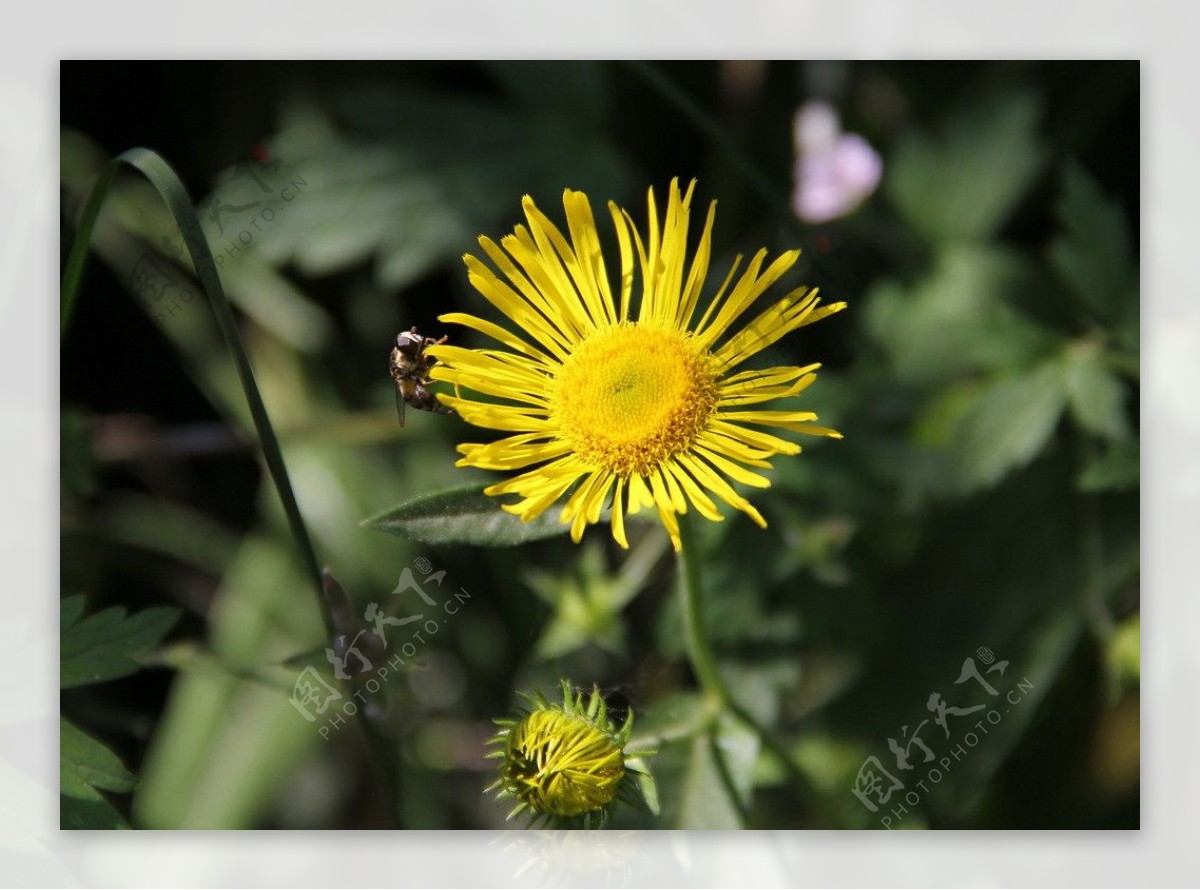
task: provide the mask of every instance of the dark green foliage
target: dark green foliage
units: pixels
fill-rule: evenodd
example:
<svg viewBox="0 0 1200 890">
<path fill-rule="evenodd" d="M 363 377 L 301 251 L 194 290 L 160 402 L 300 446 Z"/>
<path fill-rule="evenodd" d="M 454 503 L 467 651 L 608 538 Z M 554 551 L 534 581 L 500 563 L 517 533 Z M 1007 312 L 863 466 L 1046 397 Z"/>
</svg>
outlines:
<svg viewBox="0 0 1200 890">
<path fill-rule="evenodd" d="M 128 616 L 123 607 L 111 607 L 81 619 L 85 597 L 73 596 L 62 600 L 60 635 L 60 686 L 64 688 L 105 681 L 132 674 L 140 668 L 137 657 L 144 654 L 160 641 L 179 618 L 179 609 L 167 607 L 153 607 Z"/>
</svg>

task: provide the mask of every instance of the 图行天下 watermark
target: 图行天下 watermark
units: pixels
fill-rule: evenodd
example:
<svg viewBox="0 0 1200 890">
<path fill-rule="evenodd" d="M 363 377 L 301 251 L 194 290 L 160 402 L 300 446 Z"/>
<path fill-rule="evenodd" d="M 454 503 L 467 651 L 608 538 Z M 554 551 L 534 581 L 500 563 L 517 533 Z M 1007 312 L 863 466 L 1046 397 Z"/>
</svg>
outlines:
<svg viewBox="0 0 1200 890">
<path fill-rule="evenodd" d="M 252 151 L 255 160 L 237 162 L 227 179 L 195 207 L 197 222 L 192 224 L 193 229 L 210 241 L 213 256 L 218 268 L 249 250 L 309 184 L 302 175 L 285 170 L 281 159 L 268 159 L 265 149 L 256 145 Z M 182 270 L 188 267 L 183 241 L 176 241 L 163 235 L 161 253 L 148 250 L 141 255 L 132 268 L 128 282 L 129 288 L 148 305 L 160 324 L 184 311 L 196 297 L 190 280 Z"/>
<path fill-rule="evenodd" d="M 967 688 L 986 696 L 981 702 L 965 707 L 950 706 L 936 690 L 926 700 L 926 710 L 934 716 L 922 720 L 910 733 L 907 724 L 900 727 L 899 738 L 887 738 L 889 751 L 894 758 L 894 773 L 875 755 L 868 756 L 858 771 L 851 789 L 856 798 L 873 814 L 879 813 L 879 824 L 889 830 L 897 825 L 948 775 L 965 760 L 1012 708 L 1020 705 L 1034 684 L 1023 676 L 1003 693 L 995 686 L 1001 684 L 1009 661 L 997 661 L 991 649 L 982 646 L 973 657 L 966 657 L 954 685 L 977 683 Z M 929 731 L 933 741 L 924 740 L 922 733 L 930 721 L 943 732 Z M 975 657 L 986 668 L 982 673 Z"/>
<path fill-rule="evenodd" d="M 391 617 L 378 601 L 366 604 L 361 623 L 334 637 L 333 645 L 323 650 L 335 680 L 344 681 L 353 692 L 348 696 L 312 665 L 305 667 L 295 680 L 290 702 L 307 722 L 320 723 L 319 732 L 326 741 L 363 707 L 370 706 L 369 696 L 375 696 L 393 676 L 409 665 L 472 596 L 462 587 L 453 592 L 445 582 L 446 570 L 434 571 L 430 561 L 419 556 L 413 564 L 424 577 L 419 581 L 411 568 L 405 567 L 391 596 L 415 593 L 428 609 L 402 618 Z M 407 628 L 403 633 L 388 628 Z M 441 602 L 431 591 L 441 594 Z"/>
</svg>

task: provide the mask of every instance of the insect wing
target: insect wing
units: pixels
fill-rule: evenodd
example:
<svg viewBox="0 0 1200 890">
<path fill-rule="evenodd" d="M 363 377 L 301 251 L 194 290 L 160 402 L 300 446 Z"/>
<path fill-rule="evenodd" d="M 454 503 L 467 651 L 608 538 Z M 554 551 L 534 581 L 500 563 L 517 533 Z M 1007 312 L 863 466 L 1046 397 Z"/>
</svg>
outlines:
<svg viewBox="0 0 1200 890">
<path fill-rule="evenodd" d="M 397 414 L 398 420 L 401 427 L 405 426 L 406 406 L 406 402 L 402 395 L 399 384 L 395 388 L 395 394 Z"/>
</svg>

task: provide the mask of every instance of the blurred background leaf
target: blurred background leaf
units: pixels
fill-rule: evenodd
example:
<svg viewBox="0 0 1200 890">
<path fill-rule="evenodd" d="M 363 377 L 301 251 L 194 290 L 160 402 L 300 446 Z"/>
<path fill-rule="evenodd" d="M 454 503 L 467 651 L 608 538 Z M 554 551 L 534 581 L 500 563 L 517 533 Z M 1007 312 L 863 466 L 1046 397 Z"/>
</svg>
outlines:
<svg viewBox="0 0 1200 890">
<path fill-rule="evenodd" d="M 130 827 L 100 791 L 129 792 L 134 788 L 135 777 L 108 748 L 63 718 L 60 722 L 60 761 L 61 827 L 68 829 L 101 829 Z"/>
<path fill-rule="evenodd" d="M 1046 151 L 1037 133 L 1042 103 L 1034 92 L 1008 91 L 977 96 L 965 101 L 931 133 L 918 129 L 906 135 L 895 150 L 888 179 L 890 197 L 916 232 L 932 242 L 982 240 L 994 236 L 1031 187 L 1046 161 Z"/>
<path fill-rule="evenodd" d="M 754 765 L 758 752 L 758 740 L 754 733 L 725 716 L 713 730 L 669 745 L 655 756 L 655 775 L 661 787 L 670 789 L 670 793 L 662 797 L 661 827 L 714 830 L 746 828 L 745 811 L 748 805 Z"/>
<path fill-rule="evenodd" d="M 1129 232 L 1120 207 L 1105 198 L 1092 178 L 1076 163 L 1064 167 L 1063 189 L 1057 210 L 1065 231 L 1050 247 L 1050 259 L 1054 268 L 1075 294 L 1101 321 L 1116 322 L 1137 316 L 1137 301 L 1129 298 L 1137 293 L 1137 266 L 1131 252 Z"/>
<path fill-rule="evenodd" d="M 140 666 L 136 659 L 160 641 L 179 618 L 179 610 L 167 607 L 155 607 L 129 616 L 122 607 L 111 607 L 82 619 L 85 597 L 73 596 L 62 600 L 60 623 L 60 686 L 64 688 L 114 679 L 136 672 Z"/>
<path fill-rule="evenodd" d="M 994 484 L 1007 473 L 1028 463 L 1043 450 L 1052 435 L 1064 408 L 1067 396 L 1061 366 L 1051 361 L 1015 378 L 1003 379 L 982 390 L 972 402 L 955 427 L 950 449 L 955 457 L 955 469 L 962 488 L 967 491 Z"/>
</svg>

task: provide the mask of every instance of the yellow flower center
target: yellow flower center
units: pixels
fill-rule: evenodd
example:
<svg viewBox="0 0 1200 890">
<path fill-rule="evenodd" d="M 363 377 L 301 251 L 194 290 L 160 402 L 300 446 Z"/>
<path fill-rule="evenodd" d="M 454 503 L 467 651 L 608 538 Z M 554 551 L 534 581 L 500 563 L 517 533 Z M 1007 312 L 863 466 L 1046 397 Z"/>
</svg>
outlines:
<svg viewBox="0 0 1200 890">
<path fill-rule="evenodd" d="M 600 332 L 583 342 L 566 361 L 553 386 L 551 402 L 553 417 L 573 451 L 584 461 L 624 477 L 634 474 L 646 475 L 674 455 L 689 449 L 716 407 L 715 360 L 682 331 L 625 323 Z"/>
</svg>

